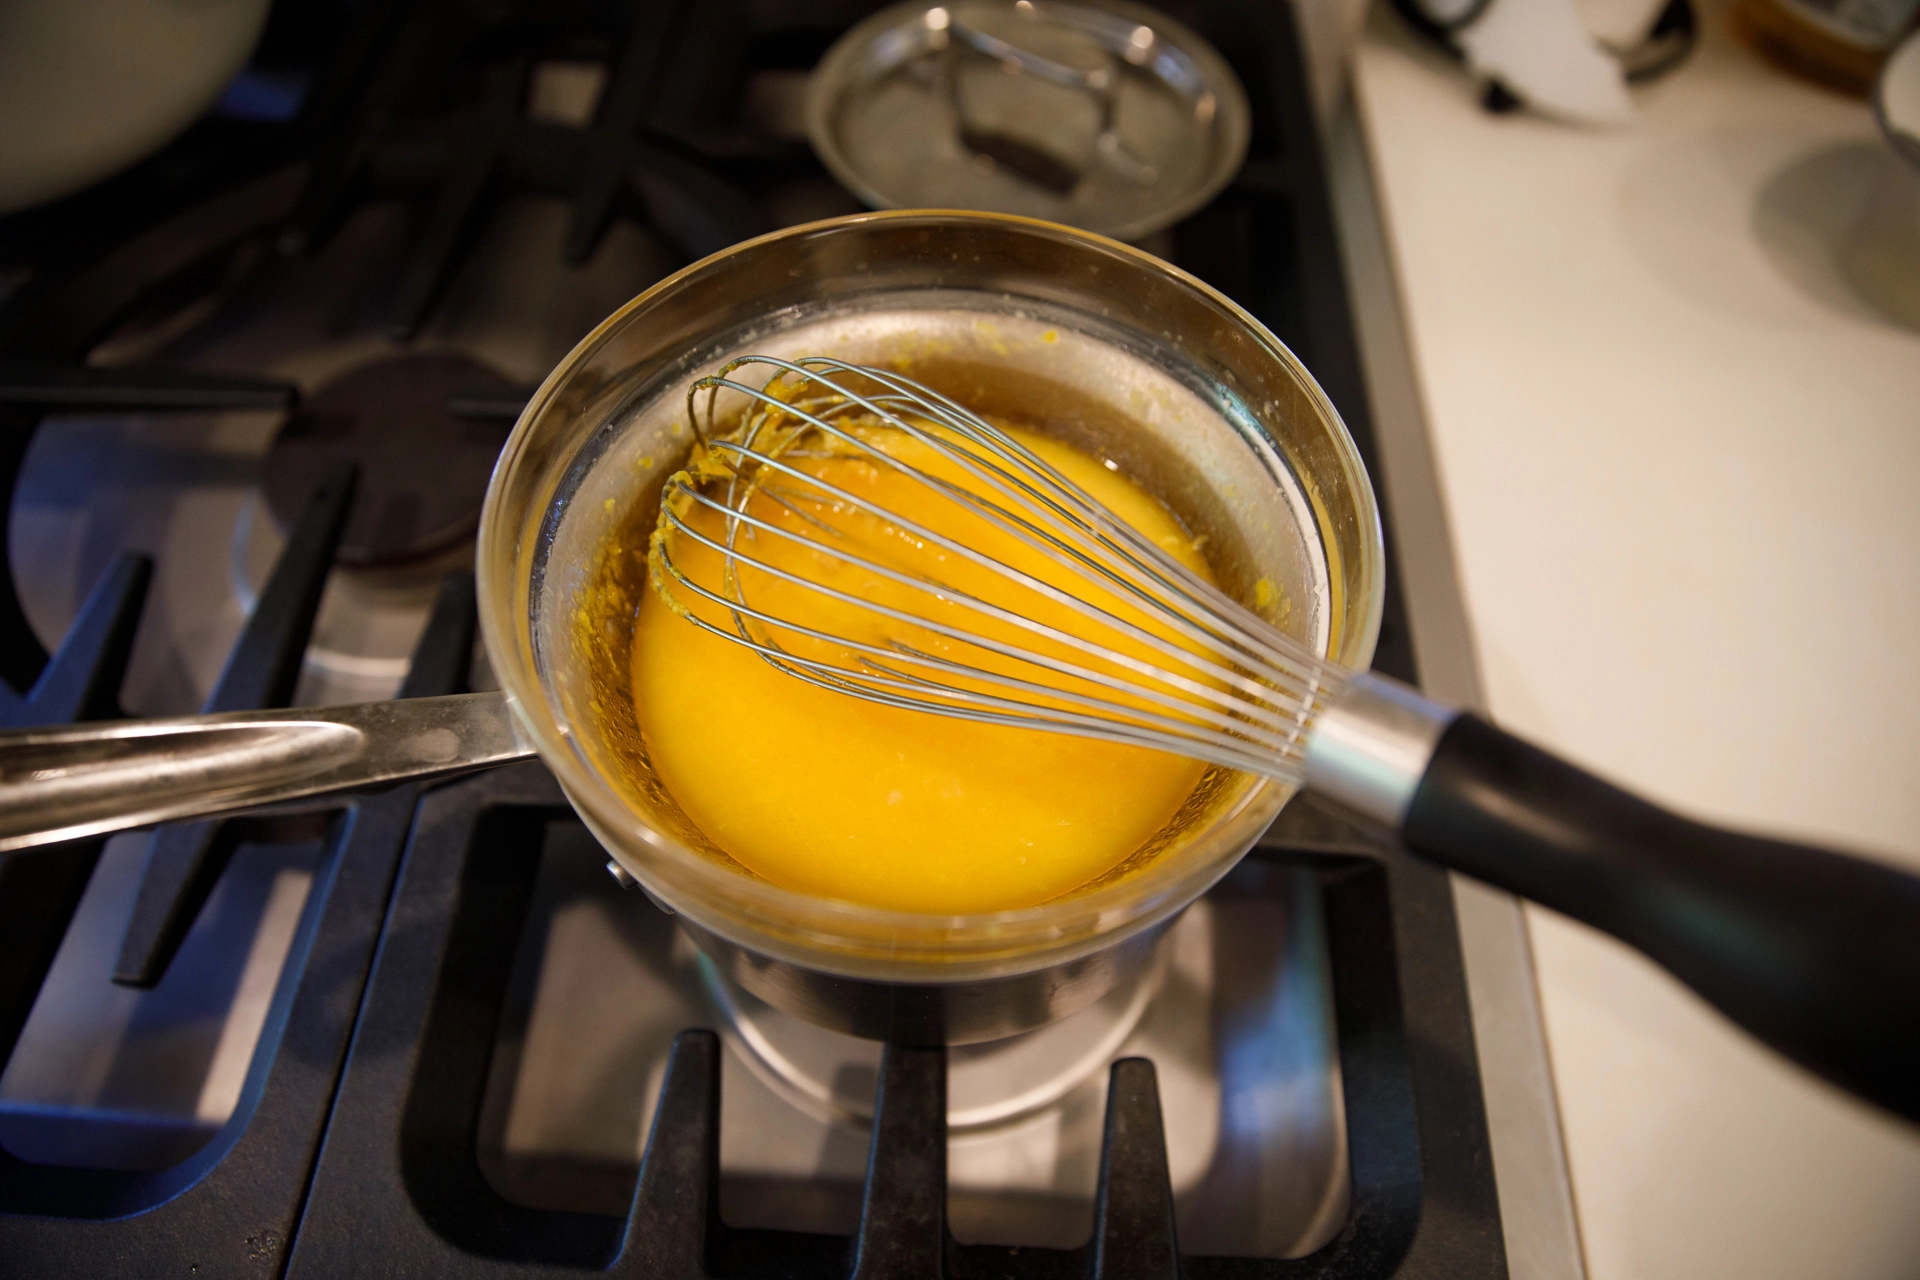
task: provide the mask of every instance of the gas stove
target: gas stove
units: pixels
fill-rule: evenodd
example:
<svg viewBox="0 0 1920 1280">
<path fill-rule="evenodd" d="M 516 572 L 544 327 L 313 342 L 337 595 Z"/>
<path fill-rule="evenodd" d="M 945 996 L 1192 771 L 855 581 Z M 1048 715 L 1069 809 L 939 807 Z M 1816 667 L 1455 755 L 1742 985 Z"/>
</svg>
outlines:
<svg viewBox="0 0 1920 1280">
<path fill-rule="evenodd" d="M 860 1276 L 1496 1277 L 1510 1270 L 1450 879 L 1301 804 L 1175 926 L 1146 977 L 1071 1019 L 1011 1041 L 942 1051 L 864 1042 L 801 1024 L 728 985 L 644 896 L 621 885 L 542 767 L 528 763 L 463 780 L 8 855 L 0 871 L 0 1274 Z M 417 1 L 383 6 L 280 5 L 257 57 L 213 114 L 157 157 L 92 191 L 0 223 L 0 460 L 13 492 L 0 579 L 0 722 L 10 725 L 431 695 L 490 686 L 467 567 L 486 471 L 532 386 L 600 319 L 677 266 L 756 232 L 859 208 L 811 158 L 799 113 L 807 68 L 868 4 Z M 1326 167 L 1287 6 L 1223 2 L 1166 6 L 1228 56 L 1255 106 L 1247 167 L 1216 201 L 1145 245 L 1248 306 L 1313 369 L 1380 474 Z M 1376 667 L 1417 679 L 1401 584 L 1391 580 Z"/>
</svg>

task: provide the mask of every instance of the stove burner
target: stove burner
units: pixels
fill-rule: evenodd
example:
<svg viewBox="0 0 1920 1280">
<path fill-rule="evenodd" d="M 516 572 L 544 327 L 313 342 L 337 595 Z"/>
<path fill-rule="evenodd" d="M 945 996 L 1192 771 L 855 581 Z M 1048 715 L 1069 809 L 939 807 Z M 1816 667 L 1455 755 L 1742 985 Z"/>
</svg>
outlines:
<svg viewBox="0 0 1920 1280">
<path fill-rule="evenodd" d="M 354 566 L 386 565 L 416 559 L 448 547 L 475 532 L 488 479 L 508 429 L 504 422 L 454 415 L 450 400 L 525 398 L 508 380 L 464 355 L 401 355 L 361 364 L 323 386 L 287 419 L 263 463 L 263 487 L 270 511 L 283 533 L 293 526 L 316 477 L 341 460 L 355 463 L 361 476 L 357 501 L 336 554 L 337 563 Z"/>
<path fill-rule="evenodd" d="M 1054 1105 L 1109 1064 L 1133 1034 L 1166 975 L 1170 939 L 1164 939 L 1158 955 L 1142 974 L 1075 1014 L 1010 1038 L 949 1049 L 947 1119 L 949 1133 L 974 1133 L 1012 1125 Z M 701 960 L 700 972 L 743 1062 L 790 1104 L 828 1121 L 870 1126 L 875 1100 L 859 1087 L 878 1077 L 883 1045 L 822 1028 L 768 1005 L 728 980 L 711 962 Z"/>
</svg>

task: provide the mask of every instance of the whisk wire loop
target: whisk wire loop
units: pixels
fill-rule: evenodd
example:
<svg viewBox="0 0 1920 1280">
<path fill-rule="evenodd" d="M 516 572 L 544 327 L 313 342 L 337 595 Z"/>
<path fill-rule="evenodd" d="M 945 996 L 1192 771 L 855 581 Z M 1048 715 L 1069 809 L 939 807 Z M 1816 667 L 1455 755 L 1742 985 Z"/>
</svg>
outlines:
<svg viewBox="0 0 1920 1280">
<path fill-rule="evenodd" d="M 1060 706 L 1002 698 L 915 677 L 874 663 L 862 672 L 860 684 L 846 680 L 844 668 L 730 633 L 695 615 L 690 620 L 703 630 L 754 650 L 783 672 L 821 687 L 910 710 L 932 710 L 925 696 L 953 700 L 938 707 L 942 714 L 1003 726 L 1044 728 L 1098 738 L 1163 749 L 1170 738 L 1189 744 L 1181 750 L 1214 763 L 1257 772 L 1271 771 L 1272 759 L 1247 750 L 1244 736 L 1203 730 L 1181 720 L 906 650 L 895 650 L 887 656 L 908 661 L 919 661 L 985 682 L 1037 693 L 1057 703 L 1063 701 L 1107 713 L 1097 716 L 1074 713 Z M 887 652 L 877 647 L 797 626 L 718 595 L 681 576 L 682 583 L 701 597 L 798 633 L 874 654 Z M 907 699 L 870 688 L 911 690 L 924 696 Z M 1285 753 L 1293 749 L 1284 738 L 1273 741 L 1268 750 Z"/>
<path fill-rule="evenodd" d="M 1015 439 L 945 397 L 886 370 L 870 369 L 822 357 L 798 363 L 746 356 L 727 365 L 712 378 L 771 408 L 793 414 L 831 437 L 940 492 L 1032 547 L 1036 536 L 1048 543 L 1042 553 L 1068 557 L 1076 573 L 1110 589 L 1115 587 L 1157 613 L 1190 639 L 1213 648 L 1224 641 L 1242 652 L 1242 660 L 1257 664 L 1259 677 L 1307 696 L 1325 676 L 1325 664 L 1308 654 L 1309 662 L 1237 627 L 1221 626 L 1210 630 L 1199 623 L 1234 621 L 1174 608 L 1167 594 L 1204 591 L 1237 610 L 1229 598 L 1083 493 L 1071 481 Z M 1077 547 L 977 494 L 875 448 L 800 403 L 724 378 L 727 372 L 749 361 L 765 363 L 835 387 L 831 409 L 864 408 L 893 428 L 932 448 L 1001 493 L 1027 502 L 1106 553 L 1106 563 L 1098 563 Z M 1044 478 L 1053 492 L 1038 490 L 1024 478 L 920 426 L 913 417 L 925 417 Z M 866 397 L 819 376 L 816 365 L 858 374 L 899 389 L 894 395 Z M 757 423 L 741 445 L 707 433 L 708 446 L 748 453 L 761 424 Z M 906 418 L 880 407 L 891 403 L 915 409 Z M 1115 568 L 1147 575 L 1145 586 Z"/>
<path fill-rule="evenodd" d="M 1299 781 L 1310 723 L 1345 684 L 1339 668 L 1253 613 L 1121 519 L 1017 438 L 949 398 L 900 374 L 825 357 L 743 356 L 691 384 L 686 405 L 707 461 L 669 482 L 652 548 L 655 585 L 681 615 L 710 634 L 744 646 L 789 676 L 881 705 L 1179 752 L 1217 765 Z M 828 480 L 824 464 L 847 458 L 875 464 L 945 500 L 1089 587 L 1097 599 Z M 912 546 L 963 562 L 1091 625 L 1100 640 L 921 572 L 881 563 L 829 515 L 857 512 Z M 748 574 L 1016 665 L 1010 670 L 928 651 L 882 629 L 878 644 L 757 605 L 748 595 Z M 828 563 L 933 602 L 925 612 L 809 576 L 799 565 Z M 677 538 L 719 557 L 719 589 L 698 582 L 672 558 Z M 881 444 L 886 438 L 912 441 L 983 488 L 933 471 Z M 725 435 L 714 428 L 723 389 L 746 399 L 735 429 Z M 763 538 L 821 558 L 786 566 L 755 550 Z M 731 631 L 674 599 L 674 585 L 726 613 Z M 793 519 L 791 526 L 748 511 L 758 497 Z M 750 364 L 772 370 L 759 387 L 731 375 Z M 997 635 L 957 622 L 956 608 L 1006 631 Z M 717 537 L 693 524 L 697 508 L 720 517 Z M 795 637 L 827 648 L 829 658 L 792 649 Z M 1139 609 L 1142 622 L 1114 610 Z"/>
<path fill-rule="evenodd" d="M 1150 687 L 1128 684 L 1105 672 L 974 633 L 826 585 L 737 551 L 731 552 L 738 561 L 772 577 L 873 614 L 1073 678 L 1112 689 L 1224 726 L 1237 724 L 1243 733 L 1260 732 L 1248 720 L 1212 710 Z M 987 601 L 905 575 L 838 549 L 814 548 L 903 585 L 930 591 L 942 598 L 1010 624 L 1030 628 L 1105 661 L 1132 666 L 1150 678 L 1178 686 L 1236 712 L 1257 715 L 1280 733 L 1261 735 L 1273 749 L 1283 749 L 1293 721 L 1266 708 L 1249 708 L 1245 702 L 1198 682 L 1182 679 L 1072 634 L 1050 628 Z M 702 598 L 777 628 L 857 652 L 893 657 L 911 656 L 916 651 L 897 645 L 885 648 L 820 630 L 749 607 L 742 598 L 720 596 L 690 579 L 668 560 L 669 573 Z M 959 674 L 1012 684 L 1053 697 L 1078 698 L 1072 691 L 1038 685 L 932 655 L 917 655 L 920 661 Z M 702 534 L 676 514 L 669 517 L 677 531 L 712 550 L 728 553 L 725 545 Z M 741 515 L 744 523 L 787 538 L 794 535 L 753 517 Z M 1133 711 L 1121 704 L 1099 699 L 1100 706 L 1120 713 Z M 696 500 L 714 506 L 713 501 L 695 493 Z"/>
<path fill-rule="evenodd" d="M 803 363 L 867 376 L 897 389 L 899 400 L 907 406 L 932 402 L 943 410 L 938 419 L 1046 479 L 1064 506 L 1077 514 L 1088 530 L 1097 532 L 1102 545 L 1123 544 L 1127 564 L 1150 573 L 1163 588 L 1196 593 L 1223 611 L 1217 616 L 1207 615 L 1203 620 L 1217 625 L 1220 636 L 1284 669 L 1299 662 L 1310 672 L 1324 675 L 1330 668 L 1324 661 L 1297 644 L 1278 646 L 1256 632 L 1234 624 L 1245 608 L 1096 502 L 1069 479 L 1021 443 L 942 394 L 886 369 L 867 369 L 822 356 Z M 1018 476 L 1006 476 L 1018 485 Z"/>
<path fill-rule="evenodd" d="M 730 446 L 763 467 L 804 480 L 819 492 L 964 559 L 995 571 L 1010 581 L 1210 677 L 1231 684 L 1253 698 L 1269 692 L 1254 679 L 1117 616 L 1110 611 L 887 508 L 758 451 Z M 1014 611 L 995 606 L 919 576 L 902 574 L 855 554 L 816 543 L 809 543 L 815 550 L 894 582 L 919 588 L 1053 640 L 1096 652 L 1083 637 L 1047 626 Z M 1171 676 L 1150 663 L 1102 646 L 1098 656 L 1148 677 L 1175 683 L 1195 696 L 1211 699 L 1229 696 L 1202 682 Z M 743 525 L 798 542 L 802 536 L 703 495 L 681 483 L 677 490 Z M 731 544 L 726 553 L 743 563 L 751 563 Z M 838 534 L 830 525 L 816 519 L 807 522 Z M 851 597 L 848 602 L 867 608 L 871 602 Z M 915 468 L 902 468 L 917 479 L 925 474 Z M 787 509 L 799 512 L 792 504 L 783 502 Z"/>
</svg>

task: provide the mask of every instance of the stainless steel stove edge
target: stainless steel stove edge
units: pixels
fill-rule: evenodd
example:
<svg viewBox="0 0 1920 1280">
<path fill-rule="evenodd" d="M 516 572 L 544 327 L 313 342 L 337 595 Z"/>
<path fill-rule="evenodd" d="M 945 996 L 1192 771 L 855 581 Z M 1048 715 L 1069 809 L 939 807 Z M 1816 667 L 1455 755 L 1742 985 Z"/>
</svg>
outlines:
<svg viewBox="0 0 1920 1280">
<path fill-rule="evenodd" d="M 1385 481 L 1383 499 L 1394 531 L 1419 669 L 1426 692 L 1455 706 L 1481 705 L 1479 669 L 1459 582 L 1394 274 L 1357 106 L 1349 92 L 1338 103 L 1323 138 L 1345 269 Z M 1584 1280 L 1586 1271 L 1525 920 L 1517 898 L 1456 874 L 1453 884 L 1510 1274 L 1513 1280 Z"/>
</svg>

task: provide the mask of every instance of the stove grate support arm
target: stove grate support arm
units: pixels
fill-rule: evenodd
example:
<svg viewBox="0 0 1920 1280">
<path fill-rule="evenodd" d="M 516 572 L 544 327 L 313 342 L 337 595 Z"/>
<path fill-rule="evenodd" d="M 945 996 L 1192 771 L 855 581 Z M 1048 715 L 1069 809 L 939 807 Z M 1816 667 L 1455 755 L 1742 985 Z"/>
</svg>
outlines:
<svg viewBox="0 0 1920 1280">
<path fill-rule="evenodd" d="M 854 1241 L 853 1280 L 934 1280 L 945 1273 L 946 1229 L 947 1082 L 945 1049 L 890 1046 L 884 1051 L 859 1231 Z"/>
<path fill-rule="evenodd" d="M 714 1031 L 699 1029 L 682 1031 L 675 1039 L 642 1161 L 622 1251 L 606 1273 L 615 1280 L 687 1280 L 709 1274 L 706 1259 L 710 1234 L 718 1219 L 720 1072 L 720 1042 Z"/>
<path fill-rule="evenodd" d="M 208 713 L 289 705 L 333 558 L 352 505 L 356 474 L 348 464 L 331 471 L 316 488 L 204 709 Z M 124 987 L 151 988 L 160 982 L 238 842 L 219 819 L 160 827 L 151 838 L 136 901 L 125 932 L 113 980 Z"/>
<path fill-rule="evenodd" d="M 1165 1135 L 1155 1068 L 1151 1060 L 1136 1057 L 1119 1060 L 1111 1068 L 1098 1186 L 1090 1274 L 1093 1280 L 1178 1280 L 1181 1271 Z"/>
</svg>

